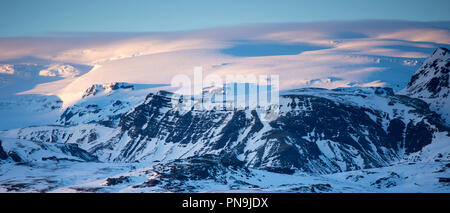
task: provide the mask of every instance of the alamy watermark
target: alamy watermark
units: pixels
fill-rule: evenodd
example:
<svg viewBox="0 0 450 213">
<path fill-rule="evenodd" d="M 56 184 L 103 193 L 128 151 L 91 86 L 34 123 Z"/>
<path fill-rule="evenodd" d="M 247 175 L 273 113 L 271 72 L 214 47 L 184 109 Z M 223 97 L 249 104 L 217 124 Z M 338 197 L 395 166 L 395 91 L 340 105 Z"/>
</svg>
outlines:
<svg viewBox="0 0 450 213">
<path fill-rule="evenodd" d="M 172 87 L 178 88 L 172 96 L 172 107 L 182 110 L 216 110 L 231 111 L 248 109 L 257 111 L 261 120 L 271 121 L 277 118 L 279 111 L 279 75 L 255 75 L 251 74 L 241 75 L 233 75 L 229 74 L 222 77 L 216 74 L 209 74 L 204 76 L 202 67 L 194 67 L 193 79 L 186 75 L 180 74 L 173 77 L 171 83 Z"/>
</svg>

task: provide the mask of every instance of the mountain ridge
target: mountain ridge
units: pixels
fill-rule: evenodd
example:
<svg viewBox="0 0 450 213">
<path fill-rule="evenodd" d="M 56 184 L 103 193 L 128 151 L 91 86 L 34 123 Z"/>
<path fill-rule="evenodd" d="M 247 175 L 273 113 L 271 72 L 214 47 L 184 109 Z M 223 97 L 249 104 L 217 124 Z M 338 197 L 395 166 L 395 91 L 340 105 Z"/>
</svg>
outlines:
<svg viewBox="0 0 450 213">
<path fill-rule="evenodd" d="M 436 49 L 430 57 L 426 59 L 416 72 L 415 72 L 407 86 L 402 92 L 402 93 L 412 97 L 420 98 L 430 104 L 430 108 L 442 115 L 447 124 L 450 124 L 450 50 L 443 47 L 441 47 Z"/>
</svg>

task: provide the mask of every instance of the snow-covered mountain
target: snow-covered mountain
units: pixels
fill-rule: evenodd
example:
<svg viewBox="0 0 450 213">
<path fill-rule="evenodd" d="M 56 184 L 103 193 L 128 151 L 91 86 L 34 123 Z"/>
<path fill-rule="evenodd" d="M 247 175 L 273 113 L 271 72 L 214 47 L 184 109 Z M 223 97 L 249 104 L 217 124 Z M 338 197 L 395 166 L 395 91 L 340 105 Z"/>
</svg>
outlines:
<svg viewBox="0 0 450 213">
<path fill-rule="evenodd" d="M 403 93 L 411 97 L 419 98 L 429 103 L 431 109 L 441 114 L 448 124 L 450 124 L 450 50 L 442 47 L 437 49 L 433 52 L 432 56 L 425 60 L 418 70 L 414 74 Z"/>
<path fill-rule="evenodd" d="M 142 85 L 124 83 L 96 84 L 86 88 L 81 100 L 61 111 L 58 120 L 51 125 L 43 125 L 20 128 L 0 132 L 0 138 L 3 142 L 0 149 L 0 171 L 5 175 L 0 177 L 0 188 L 6 191 L 209 191 L 235 190 L 256 191 L 318 192 L 373 191 L 409 191 L 408 186 L 414 185 L 413 189 L 419 191 L 450 191 L 448 183 L 450 154 L 450 129 L 436 109 L 425 101 L 443 99 L 448 87 L 448 50 L 440 48 L 426 60 L 405 91 L 412 96 L 397 94 L 390 88 L 376 87 L 352 87 L 332 89 L 309 88 L 281 91 L 278 118 L 270 120 L 263 119 L 266 109 L 240 109 L 226 110 L 222 108 L 204 109 L 176 107 L 173 100 L 181 100 L 171 92 L 160 90 L 156 92 L 142 89 Z M 68 168 L 77 168 L 85 176 L 57 183 L 48 171 L 56 171 L 56 176 L 67 177 Z M 35 181 L 26 185 L 16 185 L 31 178 Z M 26 171 L 34 177 L 20 176 L 21 171 Z M 36 180 L 49 179 L 47 185 Z M 447 75 L 447 84 L 441 83 Z M 425 172 L 425 176 L 417 174 Z"/>
<path fill-rule="evenodd" d="M 92 111 L 93 104 L 84 103 L 85 109 L 72 114 L 73 108 L 67 110 L 61 115 L 61 119 L 70 121 L 76 125 L 30 127 L 8 131 L 7 135 L 16 136 L 21 139 L 62 143 L 77 143 L 82 148 L 106 162 L 136 162 L 169 161 L 187 157 L 211 154 L 227 155 L 234 154 L 249 167 L 289 173 L 297 171 L 322 174 L 385 166 L 415 152 L 430 144 L 441 143 L 448 130 L 437 114 L 429 110 L 426 103 L 420 100 L 393 94 L 392 90 L 381 88 L 352 88 L 331 90 L 319 89 L 303 89 L 284 92 L 280 98 L 280 113 L 278 118 L 272 122 L 262 121 L 260 112 L 256 110 L 236 110 L 232 111 L 210 110 L 183 110 L 172 108 L 171 101 L 172 93 L 163 91 L 148 95 L 143 103 L 137 105 L 125 113 L 120 113 L 120 109 L 127 109 L 123 105 L 116 109 L 118 116 L 101 116 L 102 110 Z M 444 150 L 444 156 L 431 156 L 431 159 L 450 157 Z M 80 114 L 91 114 L 91 120 L 84 119 Z M 109 107 L 114 107 L 116 102 L 111 101 Z"/>
</svg>

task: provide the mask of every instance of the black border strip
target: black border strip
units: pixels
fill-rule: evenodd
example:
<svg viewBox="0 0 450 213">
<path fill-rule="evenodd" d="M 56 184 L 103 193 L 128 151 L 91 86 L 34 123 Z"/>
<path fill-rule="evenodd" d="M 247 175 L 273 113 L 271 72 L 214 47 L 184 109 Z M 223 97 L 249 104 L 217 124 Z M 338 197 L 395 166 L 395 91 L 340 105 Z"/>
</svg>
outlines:
<svg viewBox="0 0 450 213">
<path fill-rule="evenodd" d="M 309 208 L 324 210 L 356 210 L 356 206 L 362 206 L 364 211 L 371 210 L 377 210 L 381 211 L 397 209 L 399 210 L 412 209 L 422 206 L 429 208 L 436 207 L 443 207 L 443 209 L 447 209 L 450 202 L 450 194 L 446 193 L 410 193 L 406 194 L 398 193 L 376 193 L 308 194 L 280 193 L 160 193 L 145 193 L 137 194 L 133 193 L 115 194 L 106 193 L 104 194 L 81 194 L 77 193 L 61 194 L 57 193 L 41 194 L 26 193 L 22 194 L 18 193 L 5 193 L 0 195 L 0 204 L 10 204 L 17 203 L 13 206 L 22 207 L 42 208 L 55 207 L 66 209 L 83 211 L 87 209 L 92 210 L 96 209 L 101 210 L 108 208 L 116 210 L 147 212 L 155 212 L 153 211 L 143 211 L 139 209 L 156 209 L 175 210 L 176 212 L 193 210 L 197 212 L 237 211 L 250 211 L 287 209 L 300 209 Z M 255 208 L 249 209 L 245 206 L 240 208 L 226 205 L 227 198 L 267 199 L 267 203 L 268 207 Z M 197 200 L 217 200 L 216 206 L 213 211 L 207 208 L 183 208 L 182 204 L 184 200 L 189 200 L 189 198 Z M 310 211 L 298 211 L 301 212 L 312 212 Z M 217 204 L 222 202 L 222 206 Z"/>
</svg>

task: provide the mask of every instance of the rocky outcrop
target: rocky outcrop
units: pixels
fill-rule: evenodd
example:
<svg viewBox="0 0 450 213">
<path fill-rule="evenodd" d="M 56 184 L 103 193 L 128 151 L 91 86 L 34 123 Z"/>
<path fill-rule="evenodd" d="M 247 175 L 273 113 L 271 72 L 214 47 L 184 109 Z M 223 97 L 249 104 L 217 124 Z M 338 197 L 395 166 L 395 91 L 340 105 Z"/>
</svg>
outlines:
<svg viewBox="0 0 450 213">
<path fill-rule="evenodd" d="M 430 104 L 430 108 L 442 115 L 448 124 L 450 124 L 450 50 L 441 47 L 435 50 L 431 56 L 423 62 L 421 66 L 412 77 L 406 89 L 401 92 L 409 96 L 422 99 Z"/>
<path fill-rule="evenodd" d="M 7 153 L 5 152 L 2 146 L 2 142 L 0 139 L 0 160 L 6 160 L 8 157 Z"/>
</svg>

